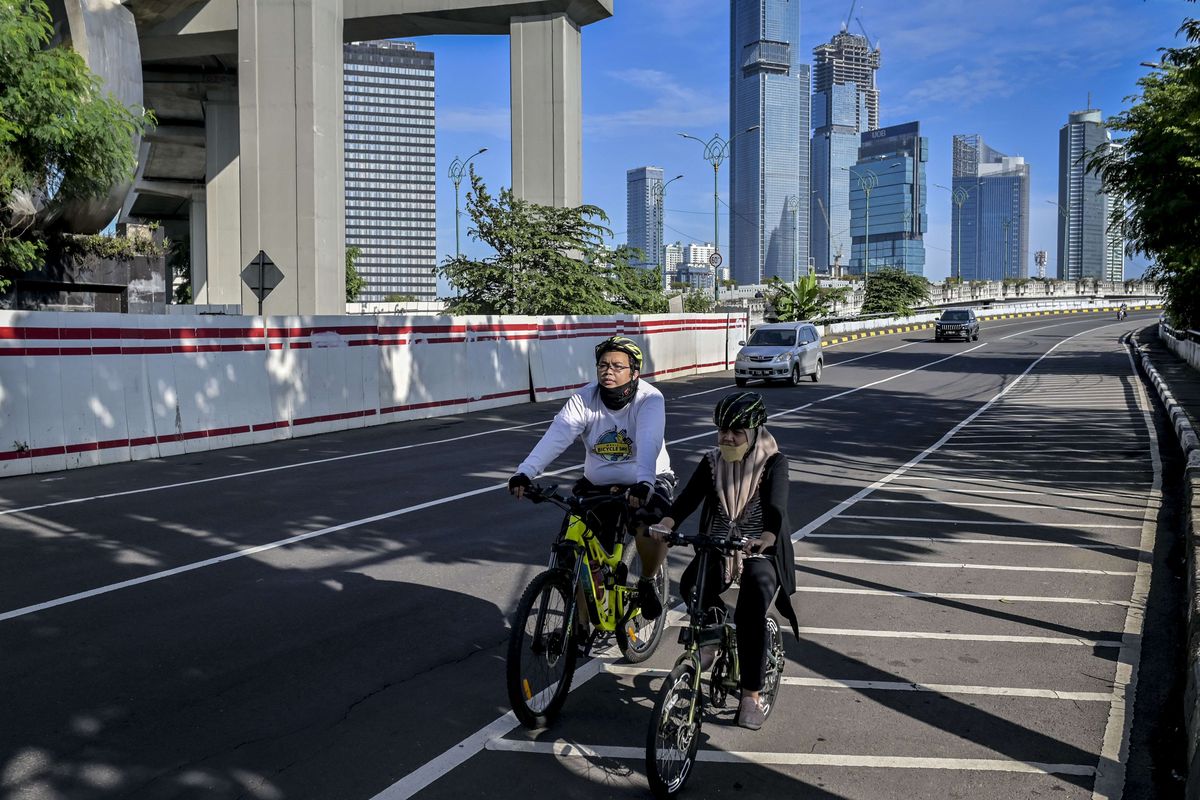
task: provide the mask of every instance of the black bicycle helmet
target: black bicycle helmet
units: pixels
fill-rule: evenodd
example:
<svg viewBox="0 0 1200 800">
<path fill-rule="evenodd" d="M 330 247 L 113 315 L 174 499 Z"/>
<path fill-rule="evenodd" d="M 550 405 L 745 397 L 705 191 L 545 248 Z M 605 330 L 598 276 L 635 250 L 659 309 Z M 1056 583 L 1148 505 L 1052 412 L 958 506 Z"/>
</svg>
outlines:
<svg viewBox="0 0 1200 800">
<path fill-rule="evenodd" d="M 713 418 L 716 427 L 723 430 L 736 429 L 753 429 L 763 425 L 767 417 L 767 410 L 762 396 L 755 392 L 734 392 L 722 398 L 716 405 Z"/>
<path fill-rule="evenodd" d="M 595 357 L 598 362 L 603 353 L 615 351 L 625 353 L 630 357 L 632 369 L 640 371 L 643 363 L 643 356 L 641 348 L 634 340 L 624 336 L 616 335 L 601 341 L 595 348 Z"/>
</svg>

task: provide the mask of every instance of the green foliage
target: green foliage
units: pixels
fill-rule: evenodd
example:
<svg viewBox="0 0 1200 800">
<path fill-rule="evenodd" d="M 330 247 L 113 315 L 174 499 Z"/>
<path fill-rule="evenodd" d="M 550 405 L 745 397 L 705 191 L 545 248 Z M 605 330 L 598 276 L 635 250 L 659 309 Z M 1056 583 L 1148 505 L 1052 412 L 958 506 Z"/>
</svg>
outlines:
<svg viewBox="0 0 1200 800">
<path fill-rule="evenodd" d="M 414 302 L 418 299 L 412 294 L 392 293 L 384 296 L 384 302 L 393 303 L 399 303 Z"/>
<path fill-rule="evenodd" d="M 0 0 L 0 207 L 0 269 L 5 272 L 34 270 L 42 265 L 47 246 L 33 226 L 40 214 L 74 200 L 104 196 L 111 187 L 132 176 L 136 161 L 132 136 L 145 130 L 154 120 L 148 112 L 124 108 L 111 94 L 105 95 L 99 79 L 90 72 L 82 58 L 67 46 L 48 47 L 53 31 L 46 0 Z M 11 282 L 0 273 L 0 292 Z"/>
<path fill-rule="evenodd" d="M 693 290 L 685 293 L 683 299 L 683 310 L 687 313 L 710 313 L 714 308 L 717 303 L 709 292 L 697 290 Z"/>
<path fill-rule="evenodd" d="M 834 303 L 843 300 L 848 291 L 848 287 L 826 288 L 820 286 L 817 276 L 813 273 L 808 273 L 793 284 L 787 284 L 776 278 L 771 279 L 764 298 L 774 308 L 776 318 L 782 322 L 804 321 L 816 319 L 828 315 Z"/>
<path fill-rule="evenodd" d="M 946 278 L 944 282 L 946 286 L 961 286 L 963 282 L 962 276 L 951 276 Z"/>
<path fill-rule="evenodd" d="M 1088 154 L 1087 169 L 1101 176 L 1106 190 L 1118 198 L 1110 225 L 1123 229 L 1129 254 L 1147 254 L 1154 262 L 1146 274 L 1164 294 L 1164 304 L 1169 318 L 1177 327 L 1200 328 L 1200 188 L 1200 72 L 1200 19 L 1188 19 L 1179 28 L 1189 43 L 1184 47 L 1162 49 L 1161 66 L 1137 81 L 1142 95 L 1129 98 L 1134 104 L 1107 122 L 1112 130 L 1128 133 L 1120 148 L 1099 148 Z"/>
<path fill-rule="evenodd" d="M 474 226 L 467 234 L 488 246 L 494 254 L 478 261 L 464 256 L 448 259 L 437 271 L 459 290 L 459 296 L 447 299 L 452 314 L 600 315 L 624 312 L 651 313 L 667 310 L 659 273 L 634 266 L 638 251 L 625 245 L 612 250 L 603 243 L 606 236 L 611 236 L 603 210 L 587 204 L 576 208 L 558 208 L 536 204 L 516 198 L 510 189 L 502 189 L 495 199 L 472 169 L 466 208 Z"/>
<path fill-rule="evenodd" d="M 911 274 L 900 268 L 883 268 L 870 274 L 866 289 L 866 294 L 862 309 L 862 314 L 891 314 L 899 316 L 912 315 L 914 306 L 922 305 L 928 298 L 929 283 L 923 276 Z"/>
<path fill-rule="evenodd" d="M 191 276 L 190 253 L 190 236 L 185 235 L 179 242 L 169 243 L 167 265 L 173 278 L 172 302 L 176 304 L 189 304 L 193 303 Z"/>
<path fill-rule="evenodd" d="M 101 259 L 127 261 L 138 256 L 153 257 L 167 255 L 173 251 L 173 245 L 169 240 L 165 240 L 160 244 L 151 237 L 141 235 L 121 236 L 67 234 L 51 238 L 49 242 L 65 253 L 77 257 L 93 256 Z"/>
<path fill-rule="evenodd" d="M 354 246 L 347 246 L 345 253 L 345 290 L 347 302 L 353 302 L 357 300 L 365 284 L 365 280 L 357 271 L 355 265 L 361 254 L 361 248 Z"/>
</svg>

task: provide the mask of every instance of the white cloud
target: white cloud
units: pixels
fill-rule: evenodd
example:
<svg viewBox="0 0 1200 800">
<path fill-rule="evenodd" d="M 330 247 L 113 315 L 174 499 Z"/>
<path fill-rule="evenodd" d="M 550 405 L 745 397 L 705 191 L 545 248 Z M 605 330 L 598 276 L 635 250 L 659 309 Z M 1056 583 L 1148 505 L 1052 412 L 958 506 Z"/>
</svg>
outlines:
<svg viewBox="0 0 1200 800">
<path fill-rule="evenodd" d="M 436 124 L 439 133 L 446 132 L 481 134 L 504 139 L 511 137 L 511 117 L 510 108 L 504 107 L 454 108 L 444 108 L 437 111 Z"/>
<path fill-rule="evenodd" d="M 648 96 L 644 105 L 624 109 L 585 114 L 584 122 L 586 134 L 596 136 L 615 135 L 632 129 L 652 129 L 723 125 L 728 116 L 728 107 L 723 97 L 719 98 L 707 91 L 700 91 L 681 84 L 674 76 L 660 70 L 644 69 L 628 69 L 608 73 L 608 77 Z"/>
</svg>

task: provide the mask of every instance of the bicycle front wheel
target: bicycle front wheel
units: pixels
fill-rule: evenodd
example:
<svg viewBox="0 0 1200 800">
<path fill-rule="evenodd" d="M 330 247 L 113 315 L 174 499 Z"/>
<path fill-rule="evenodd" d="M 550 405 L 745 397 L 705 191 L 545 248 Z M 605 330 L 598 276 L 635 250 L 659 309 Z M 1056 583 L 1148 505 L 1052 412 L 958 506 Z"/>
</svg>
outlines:
<svg viewBox="0 0 1200 800">
<path fill-rule="evenodd" d="M 767 665 L 761 698 L 767 717 L 771 713 L 775 705 L 780 686 L 785 659 L 781 626 L 773 614 L 769 614 L 766 619 L 767 643 Z"/>
<path fill-rule="evenodd" d="M 523 593 L 514 615 L 508 648 L 506 669 L 508 697 L 515 715 L 528 728 L 542 727 L 550 723 L 562 708 L 569 690 L 575 668 L 577 653 L 575 641 L 568 621 L 573 601 L 569 577 L 561 572 L 549 571 L 537 575 Z"/>
<path fill-rule="evenodd" d="M 637 587 L 643 565 L 632 542 L 627 547 L 622 559 L 627 568 L 625 603 L 636 612 L 617 628 L 617 644 L 625 660 L 630 663 L 641 663 L 653 654 L 660 642 L 663 635 L 669 597 L 669 586 L 665 563 L 660 566 L 654 577 L 655 592 L 663 609 L 662 613 L 653 621 L 645 619 L 637 606 Z"/>
<path fill-rule="evenodd" d="M 647 738 L 646 757 L 646 769 L 651 790 L 656 798 L 672 798 L 683 789 L 694 763 L 699 741 L 703 712 L 699 689 L 699 678 L 695 661 L 687 661 L 677 665 L 666 679 L 656 702 Z"/>
</svg>

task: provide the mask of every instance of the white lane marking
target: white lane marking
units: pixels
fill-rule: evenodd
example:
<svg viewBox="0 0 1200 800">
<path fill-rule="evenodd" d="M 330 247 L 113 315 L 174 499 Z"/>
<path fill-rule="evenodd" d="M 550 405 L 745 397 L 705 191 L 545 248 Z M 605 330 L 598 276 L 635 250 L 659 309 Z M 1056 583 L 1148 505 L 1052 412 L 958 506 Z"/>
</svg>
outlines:
<svg viewBox="0 0 1200 800">
<path fill-rule="evenodd" d="M 988 503 L 892 498 L 865 498 L 862 503 L 919 504 L 925 504 L 952 507 L 979 508 L 1000 508 L 1054 510 L 1064 510 L 1090 512 L 1118 512 L 1129 511 L 1129 507 L 1121 506 L 1085 506 L 1009 503 Z"/>
<path fill-rule="evenodd" d="M 1071 324 L 1087 320 L 1093 320 L 1097 318 L 1085 316 L 1083 317 L 1078 317 L 1069 321 L 1016 332 L 999 338 L 1001 341 L 1027 334 Z M 1108 323 L 1110 324 L 1094 327 L 1085 332 L 1091 332 L 1115 326 L 1120 323 Z"/>
<path fill-rule="evenodd" d="M 0 613 L 0 622 L 44 610 L 206 567 L 332 533 L 349 529 L 456 501 L 469 497 L 506 488 L 505 482 L 391 511 L 233 552 L 216 557 L 77 593 L 41 603 Z M 772 414 L 770 418 L 776 418 L 873 387 L 931 367 L 970 352 L 976 347 L 926 364 L 916 368 L 789 409 Z M 712 438 L 710 430 L 700 433 L 666 442 L 671 445 L 702 438 Z M 544 473 L 540 477 L 559 475 L 581 469 L 582 463 Z"/>
<path fill-rule="evenodd" d="M 1129 550 L 1134 548 L 1122 545 L 1108 544 L 1086 544 L 1032 540 L 1016 540 L 1004 538 L 987 539 L 958 538 L 951 536 L 918 536 L 867 534 L 809 534 L 807 539 L 899 541 L 948 544 L 961 544 L 1007 546 L 1024 546 L 1094 550 Z"/>
<path fill-rule="evenodd" d="M 376 795 L 371 800 L 406 800 L 446 773 L 454 769 L 496 741 L 520 725 L 514 713 L 509 711 L 464 739 L 455 746 L 426 763 Z M 572 689 L 584 684 L 600 673 L 606 662 L 605 658 L 596 657 L 579 667 L 575 672 Z"/>
<path fill-rule="evenodd" d="M 748 751 L 723 751 L 702 749 L 695 754 L 698 762 L 741 763 L 761 765 L 804 766 L 994 772 L 1091 776 L 1096 769 L 1085 765 L 1014 761 L 999 759 L 941 758 Z M 545 741 L 495 739 L 487 743 L 488 750 L 519 753 L 551 755 L 558 757 L 608 758 L 644 761 L 646 752 L 644 747 L 595 746 L 561 740 Z"/>
<path fill-rule="evenodd" d="M 986 497 L 992 495 L 1028 495 L 1102 499 L 1108 498 L 1123 499 L 1134 499 L 1137 495 L 1132 495 L 1098 492 L 1072 492 L 1065 490 L 1055 492 L 1032 490 L 997 489 L 983 488 L 979 489 L 954 487 L 947 489 L 941 490 L 918 486 L 905 486 L 900 483 L 889 487 L 889 491 L 901 492 L 939 492 L 949 494 Z"/>
<path fill-rule="evenodd" d="M 479 734 L 473 734 L 458 745 L 435 759 L 440 766 L 434 769 L 426 769 L 428 764 L 407 776 L 372 800 L 402 800 L 421 790 L 457 766 L 478 751 Z M 1038 364 L 1060 345 L 1082 334 L 1082 332 L 1058 342 L 1030 364 L 1025 371 L 978 410 L 957 425 L 934 445 L 885 478 L 875 483 L 843 502 L 826 514 L 792 534 L 793 539 L 803 538 L 810 530 L 814 530 L 834 513 L 849 507 L 861 497 L 865 497 L 877 488 L 886 484 L 893 476 L 902 474 L 912 465 L 918 463 L 928 453 L 934 451 L 963 427 L 1002 397 Z M 816 401 L 821 402 L 837 398 L 892 379 L 897 378 L 970 352 L 979 348 L 972 348 L 913 370 L 865 386 Z M 681 442 L 712 435 L 708 432 L 677 440 Z M 407 788 L 402 792 L 392 793 L 392 788 L 403 785 Z M 636 757 L 641 759 L 645 752 L 639 748 Z M 572 691 L 583 682 L 578 680 L 574 683 Z M 791 410 L 802 410 L 812 403 Z M 505 740 L 492 739 L 488 746 L 496 742 Z M 421 778 L 409 780 L 419 773 Z M 673 614 L 678 618 L 678 606 Z"/>
<path fill-rule="evenodd" d="M 1038 572 L 1068 574 L 1082 574 L 1116 576 L 1134 576 L 1137 572 L 1073 568 L 962 563 L 952 562 L 933 562 L 902 560 L 824 557 L 797 557 L 793 560 L 799 563 L 837 563 L 870 566 L 881 566 L 911 568 L 940 568 L 966 570 L 1008 571 L 1021 572 Z"/>
<path fill-rule="evenodd" d="M 535 426 L 548 424 L 553 420 L 544 420 L 537 422 L 489 430 L 445 439 L 411 444 L 314 460 L 180 482 L 96 495 L 16 508 L 0 510 L 0 516 L 33 511 L 42 509 L 127 496 L 259 475 L 351 459 L 385 454 L 423 447 L 460 441 L 481 436 L 517 430 Z"/>
<path fill-rule="evenodd" d="M 902 631 L 812 627 L 800 626 L 800 635 L 911 639 L 949 641 L 963 641 L 1022 644 L 1039 644 L 1115 648 L 1121 647 L 1122 642 L 1118 641 L 1085 639 L 1080 637 L 1063 637 L 989 634 L 967 634 L 936 631 Z"/>
<path fill-rule="evenodd" d="M 950 695 L 960 694 L 969 695 L 1030 698 L 1092 702 L 1111 702 L 1112 692 L 1076 692 L 1034 688 L 922 683 L 895 681 L 878 681 L 847 679 L 832 679 L 782 676 L 780 685 L 824 689 L 847 689 L 865 691 L 887 691 L 926 692 Z M 667 669 L 655 669 L 613 664 L 605 668 L 606 673 L 635 677 L 645 675 L 652 676 L 669 674 Z"/>
<path fill-rule="evenodd" d="M 1131 351 L 1126 344 L 1126 352 L 1136 387 L 1135 394 L 1143 423 L 1151 440 L 1152 484 L 1147 498 L 1140 542 L 1140 557 L 1124 625 L 1121 649 L 1118 654 L 1114 684 L 1114 700 L 1111 705 L 1093 789 L 1093 800 L 1120 800 L 1123 794 L 1134 707 L 1136 699 L 1145 609 L 1148 598 L 1152 569 L 1152 554 L 1157 531 L 1157 518 L 1161 502 L 1162 468 L 1159 454 L 1157 433 L 1149 411 L 1151 406 Z"/>
<path fill-rule="evenodd" d="M 837 518 L 842 519 L 888 521 L 900 521 L 918 523 L 937 523 L 967 526 L 1020 526 L 1033 527 L 1105 529 L 1141 529 L 1142 525 L 1112 524 L 1098 524 L 1067 522 L 996 521 L 992 520 L 985 521 L 936 518 L 922 518 L 899 516 L 856 515 L 844 514 Z"/>
<path fill-rule="evenodd" d="M 1062 486 L 1061 482 L 1039 484 L 1035 481 L 1024 479 L 1011 479 L 994 476 L 981 476 L 981 479 L 965 480 L 956 482 L 953 491 L 959 491 L 958 483 L 969 485 L 989 485 L 994 482 L 1015 483 L 1030 486 L 1044 485 L 1049 489 L 1057 489 Z M 1141 485 L 1147 482 L 1143 479 L 1136 478 L 1128 481 L 1084 481 L 1073 479 L 1066 482 L 1075 487 L 1090 486 L 1137 485 Z M 937 481 L 944 484 L 948 477 L 944 475 L 903 475 L 903 480 L 922 481 Z M 1061 492 L 1034 492 L 1038 494 L 1057 494 Z"/>
<path fill-rule="evenodd" d="M 986 601 L 1020 603 L 1032 603 L 1128 606 L 1130 602 L 1121 600 L 1100 600 L 1096 599 L 1056 596 L 1037 596 L 994 594 L 931 592 L 832 587 L 797 587 L 797 592 L 816 594 L 841 594 L 886 597 L 898 597 L 918 599 L 947 599 L 982 602 Z"/>
</svg>

